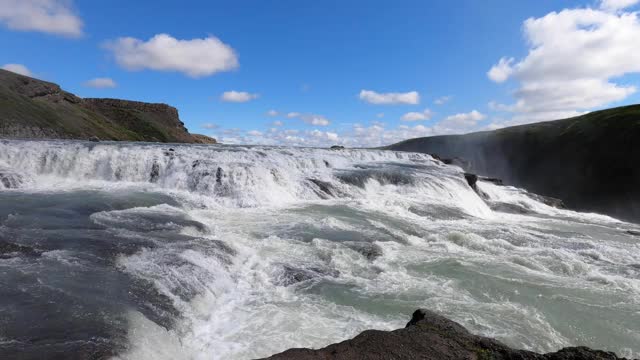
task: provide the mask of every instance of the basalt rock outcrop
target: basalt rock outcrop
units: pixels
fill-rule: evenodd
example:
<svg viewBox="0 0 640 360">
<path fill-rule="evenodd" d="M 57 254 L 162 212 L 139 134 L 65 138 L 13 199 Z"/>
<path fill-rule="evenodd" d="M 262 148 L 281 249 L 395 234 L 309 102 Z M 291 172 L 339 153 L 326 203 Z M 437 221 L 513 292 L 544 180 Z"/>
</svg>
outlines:
<svg viewBox="0 0 640 360">
<path fill-rule="evenodd" d="M 0 138 L 9 138 L 71 139 L 166 142 L 195 143 L 212 144 L 216 140 L 203 135 L 190 134 L 179 118 L 177 109 L 165 104 L 156 104 L 115 99 L 84 99 L 63 90 L 59 85 L 6 71 L 0 69 Z"/>
<path fill-rule="evenodd" d="M 553 353 L 541 354 L 529 351 L 513 349 L 493 339 L 472 334 L 461 325 L 431 311 L 422 309 L 416 311 L 405 328 L 391 331 L 366 330 L 352 339 L 316 350 L 308 349 L 291 349 L 267 358 L 273 360 L 385 360 L 389 359 L 406 360 L 458 360 L 462 359 L 475 360 L 612 360 L 622 359 L 611 352 L 596 350 L 585 347 L 568 347 Z"/>
</svg>

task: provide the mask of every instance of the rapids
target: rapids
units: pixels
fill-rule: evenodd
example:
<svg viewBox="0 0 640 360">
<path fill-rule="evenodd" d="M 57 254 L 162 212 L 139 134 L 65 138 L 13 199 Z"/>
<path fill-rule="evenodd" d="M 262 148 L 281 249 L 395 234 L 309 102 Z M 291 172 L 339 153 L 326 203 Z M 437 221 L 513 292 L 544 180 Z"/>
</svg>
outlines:
<svg viewBox="0 0 640 360">
<path fill-rule="evenodd" d="M 135 359 L 246 359 L 266 356 L 293 347 L 319 347 L 348 338 L 368 328 L 389 329 L 401 327 L 413 310 L 422 307 L 437 311 L 479 334 L 494 337 L 514 347 L 546 352 L 574 344 L 615 351 L 618 355 L 640 357 L 640 238 L 631 234 L 640 227 L 605 216 L 552 208 L 535 200 L 525 190 L 479 181 L 480 196 L 466 183 L 461 168 L 442 164 L 428 155 L 377 150 L 338 150 L 250 146 L 108 143 L 0 140 L 0 358 L 41 358 L 43 353 L 56 357 Z"/>
</svg>

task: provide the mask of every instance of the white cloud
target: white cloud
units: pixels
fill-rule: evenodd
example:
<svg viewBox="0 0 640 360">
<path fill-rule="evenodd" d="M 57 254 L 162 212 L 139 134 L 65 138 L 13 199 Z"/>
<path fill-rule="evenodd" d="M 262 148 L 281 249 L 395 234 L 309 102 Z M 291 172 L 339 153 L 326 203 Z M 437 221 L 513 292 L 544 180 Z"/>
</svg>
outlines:
<svg viewBox="0 0 640 360">
<path fill-rule="evenodd" d="M 499 63 L 495 65 L 489 70 L 487 74 L 490 79 L 495 82 L 500 83 L 505 81 L 512 75 L 513 71 L 512 64 L 515 59 L 513 58 L 504 58 L 504 57 L 499 60 Z"/>
<path fill-rule="evenodd" d="M 31 77 L 33 74 L 25 65 L 19 64 L 6 64 L 2 66 L 2 69 L 18 74 Z"/>
<path fill-rule="evenodd" d="M 487 116 L 475 110 L 468 113 L 461 113 L 453 115 L 446 117 L 443 121 L 438 124 L 440 127 L 445 128 L 465 130 L 470 129 L 478 124 L 478 122 L 484 120 Z"/>
<path fill-rule="evenodd" d="M 84 83 L 85 86 L 90 87 L 101 89 L 104 88 L 115 88 L 117 85 L 115 81 L 113 79 L 109 78 L 94 78 Z"/>
<path fill-rule="evenodd" d="M 520 83 L 513 94 L 516 102 L 506 105 L 494 104 L 494 109 L 516 113 L 510 122 L 521 123 L 548 120 L 577 115 L 624 99 L 637 91 L 635 86 L 621 83 L 618 79 L 627 74 L 640 73 L 640 47 L 637 42 L 640 37 L 640 21 L 636 12 L 622 10 L 639 2 L 625 0 L 601 1 L 599 9 L 589 8 L 568 9 L 550 13 L 540 18 L 530 18 L 524 22 L 524 33 L 530 48 L 527 56 L 517 61 L 511 58 L 503 58 L 488 73 L 490 79 L 500 83 L 512 77 Z"/>
<path fill-rule="evenodd" d="M 604 10 L 606 11 L 610 11 L 614 12 L 622 10 L 632 6 L 637 5 L 640 0 L 602 0 L 600 7 Z"/>
<path fill-rule="evenodd" d="M 437 105 L 443 105 L 451 100 L 453 98 L 450 96 L 443 96 L 434 100 L 434 103 Z"/>
<path fill-rule="evenodd" d="M 208 129 L 215 129 L 219 128 L 219 125 L 212 123 L 205 123 L 201 125 L 201 128 Z"/>
<path fill-rule="evenodd" d="M 0 22 L 5 24 L 9 29 L 23 31 L 36 31 L 60 35 L 70 37 L 78 37 L 82 35 L 83 22 L 74 11 L 71 0 L 0 0 Z"/>
<path fill-rule="evenodd" d="M 201 39 L 179 40 L 167 34 L 159 34 L 146 41 L 130 37 L 121 38 L 107 43 L 105 47 L 112 52 L 117 63 L 126 69 L 131 71 L 147 69 L 162 71 L 178 71 L 194 78 L 209 76 L 219 72 L 229 71 L 235 69 L 239 66 L 237 54 L 230 46 L 213 36 Z"/>
<path fill-rule="evenodd" d="M 301 121 L 302 120 L 306 123 L 311 125 L 322 126 L 327 126 L 331 123 L 328 119 L 321 115 L 311 114 L 304 114 L 300 116 Z"/>
<path fill-rule="evenodd" d="M 483 127 L 479 127 L 478 119 L 485 119 L 484 115 L 476 111 L 465 114 L 458 114 L 450 117 L 435 126 L 414 125 L 416 126 L 401 125 L 395 128 L 386 128 L 384 123 L 378 123 L 367 126 L 356 124 L 346 128 L 342 128 L 338 131 L 334 130 L 325 131 L 318 129 L 307 130 L 289 129 L 277 127 L 270 128 L 265 131 L 245 131 L 238 129 L 223 129 L 221 138 L 223 143 L 299 146 L 309 146 L 326 147 L 334 145 L 343 145 L 349 147 L 373 147 L 387 145 L 411 138 L 466 132 L 488 128 L 492 126 L 496 128 L 501 125 L 490 124 Z"/>
<path fill-rule="evenodd" d="M 258 98 L 260 94 L 254 94 L 246 92 L 242 92 L 231 90 L 233 91 L 227 91 L 222 94 L 220 98 L 221 101 L 229 102 L 242 103 L 250 101 Z"/>
<path fill-rule="evenodd" d="M 383 113 L 379 113 L 375 115 L 377 116 L 375 117 L 380 118 L 384 118 L 385 114 Z"/>
<path fill-rule="evenodd" d="M 267 113 L 266 114 L 271 117 L 275 117 L 280 115 L 281 114 L 277 111 L 272 109 L 272 110 L 267 111 Z"/>
<path fill-rule="evenodd" d="M 430 120 L 433 115 L 432 111 L 428 109 L 423 110 L 425 111 L 419 112 L 411 112 L 407 113 L 402 116 L 402 121 L 417 121 Z"/>
<path fill-rule="evenodd" d="M 315 114 L 311 114 L 307 113 L 305 114 L 297 112 L 290 112 L 285 115 L 286 118 L 291 119 L 299 119 L 308 124 L 318 126 L 327 126 L 331 123 L 329 119 L 322 115 Z M 279 121 L 272 124 L 275 126 L 280 126 L 284 124 Z"/>
<path fill-rule="evenodd" d="M 275 126 L 279 127 L 284 125 L 285 124 L 281 121 L 277 120 L 275 121 L 274 122 L 273 120 L 272 125 Z"/>
<path fill-rule="evenodd" d="M 419 104 L 420 100 L 419 92 L 414 91 L 403 93 L 378 93 L 374 91 L 368 90 L 361 90 L 359 97 L 361 100 L 371 104 L 382 105 L 388 105 L 407 104 L 412 105 Z"/>
</svg>

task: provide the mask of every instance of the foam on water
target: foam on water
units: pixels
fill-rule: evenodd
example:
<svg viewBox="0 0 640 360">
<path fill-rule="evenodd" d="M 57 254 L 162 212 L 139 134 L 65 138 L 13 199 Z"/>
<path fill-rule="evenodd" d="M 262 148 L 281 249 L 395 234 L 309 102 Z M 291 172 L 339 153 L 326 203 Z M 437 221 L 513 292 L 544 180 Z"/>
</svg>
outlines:
<svg viewBox="0 0 640 360">
<path fill-rule="evenodd" d="M 31 179 L 29 185 L 17 190 L 34 197 L 40 192 L 76 192 L 82 189 L 160 193 L 172 201 L 101 209 L 88 215 L 88 222 L 111 233 L 119 242 L 149 242 L 153 244 L 117 256 L 113 264 L 118 271 L 150 284 L 178 311 L 171 325 L 158 322 L 134 306 L 123 313 L 127 320 L 127 342 L 117 359 L 243 359 L 261 357 L 293 347 L 318 347 L 342 340 L 370 328 L 391 329 L 403 326 L 412 310 L 425 306 L 462 323 L 474 332 L 496 337 L 512 346 L 547 352 L 571 345 L 586 345 L 616 351 L 619 355 L 640 356 L 640 241 L 625 232 L 637 227 L 600 215 L 557 209 L 538 202 L 522 190 L 480 182 L 477 186 L 489 199 L 483 199 L 467 185 L 460 168 L 442 165 L 427 155 L 373 150 L 334 151 L 318 149 L 55 142 L 0 141 L 0 164 Z M 496 201 L 527 209 L 522 213 L 492 212 L 490 205 Z"/>
</svg>

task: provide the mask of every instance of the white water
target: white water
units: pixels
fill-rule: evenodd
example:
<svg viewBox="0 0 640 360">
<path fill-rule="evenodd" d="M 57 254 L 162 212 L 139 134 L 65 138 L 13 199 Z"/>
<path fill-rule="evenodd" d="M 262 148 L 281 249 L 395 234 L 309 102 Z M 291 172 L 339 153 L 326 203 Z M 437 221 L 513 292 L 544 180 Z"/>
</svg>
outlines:
<svg viewBox="0 0 640 360">
<path fill-rule="evenodd" d="M 93 212 L 89 220 L 121 238 L 151 238 L 160 245 L 117 257 L 118 270 L 152 283 L 180 312 L 173 327 L 163 328 L 133 308 L 128 313 L 128 348 L 118 356 L 123 359 L 242 359 L 265 356 L 293 347 L 318 347 L 349 338 L 367 328 L 391 329 L 403 326 L 413 310 L 422 306 L 442 313 L 477 333 L 496 337 L 512 346 L 546 352 L 572 345 L 586 345 L 610 350 L 626 356 L 640 356 L 640 241 L 624 232 L 636 226 L 601 215 L 559 210 L 535 201 L 522 190 L 481 182 L 479 188 L 490 197 L 485 201 L 468 186 L 459 168 L 443 165 L 427 155 L 371 150 L 332 150 L 253 147 L 154 145 L 64 142 L 0 141 L 0 168 L 8 169 L 25 179 L 17 189 L 0 191 L 30 194 L 92 190 L 100 192 L 148 192 L 168 195 L 175 203 Z M 494 203 L 507 203 L 527 210 L 525 215 L 490 210 Z M 175 233 L 176 241 L 154 235 Z"/>
</svg>

